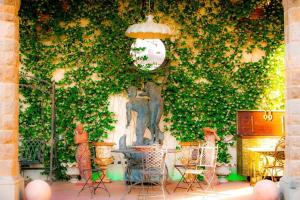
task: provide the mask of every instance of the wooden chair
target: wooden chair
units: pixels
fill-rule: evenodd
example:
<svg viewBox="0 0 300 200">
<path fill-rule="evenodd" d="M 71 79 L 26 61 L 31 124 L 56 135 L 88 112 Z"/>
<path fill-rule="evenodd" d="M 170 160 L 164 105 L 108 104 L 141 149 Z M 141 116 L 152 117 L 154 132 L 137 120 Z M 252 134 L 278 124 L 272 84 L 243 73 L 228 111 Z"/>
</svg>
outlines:
<svg viewBox="0 0 300 200">
<path fill-rule="evenodd" d="M 280 139 L 275 147 L 274 153 L 271 155 L 268 156 L 272 158 L 272 160 L 268 159 L 268 157 L 265 158 L 265 166 L 264 164 L 263 169 L 262 176 L 264 180 L 268 175 L 269 174 L 271 174 L 271 180 L 274 181 L 275 181 L 275 177 L 277 176 L 279 171 L 282 171 L 283 173 L 285 162 L 285 156 L 284 152 L 285 146 L 285 138 L 284 136 L 280 138 Z"/>
<path fill-rule="evenodd" d="M 97 188 L 103 189 L 108 195 L 110 198 L 110 193 L 107 188 L 103 180 L 105 176 L 104 175 L 103 170 L 97 167 L 97 165 L 89 169 L 84 169 L 83 172 L 85 175 L 88 171 L 90 175 L 86 181 L 85 179 L 85 181 L 80 191 L 79 191 L 77 196 L 79 196 L 81 192 L 85 190 L 85 189 L 89 189 L 91 196 L 90 196 L 92 199 L 94 194 L 95 196 Z M 92 174 L 97 174 L 101 177 L 100 178 L 99 180 L 93 180 L 92 176 L 94 175 Z M 95 163 L 95 149 L 93 148 L 92 154 L 93 156 L 91 160 L 92 160 L 92 163 Z"/>
<path fill-rule="evenodd" d="M 191 190 L 194 184 L 198 184 L 198 186 L 206 191 L 210 188 L 213 190 L 212 182 L 215 176 L 215 172 L 217 159 L 218 151 L 218 146 L 203 146 L 199 148 L 200 154 L 199 152 L 199 157 L 196 164 L 193 168 L 186 169 L 184 173 L 184 176 L 191 175 L 192 179 L 188 182 L 188 186 L 187 191 Z M 200 180 L 199 182 L 198 178 L 199 175 L 203 176 L 206 183 L 206 187 L 204 189 L 200 184 Z"/>
<path fill-rule="evenodd" d="M 185 176 L 185 172 L 186 170 L 192 168 L 193 170 L 198 162 L 198 160 L 200 152 L 200 145 L 197 146 L 190 146 L 187 150 L 187 157 L 183 159 L 181 159 L 181 164 L 175 164 L 174 168 L 175 167 L 181 175 L 181 177 L 177 184 L 176 185 L 173 192 L 175 192 L 178 188 L 183 189 L 188 189 L 189 182 L 188 177 Z M 182 186 L 185 185 L 186 185 L 186 187 Z"/>
</svg>

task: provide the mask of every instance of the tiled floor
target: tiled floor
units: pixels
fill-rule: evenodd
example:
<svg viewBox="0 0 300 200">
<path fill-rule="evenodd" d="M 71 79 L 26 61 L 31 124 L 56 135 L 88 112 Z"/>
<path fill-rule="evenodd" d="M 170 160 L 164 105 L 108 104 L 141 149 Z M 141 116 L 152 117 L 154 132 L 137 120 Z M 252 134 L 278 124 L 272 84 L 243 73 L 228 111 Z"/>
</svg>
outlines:
<svg viewBox="0 0 300 200">
<path fill-rule="evenodd" d="M 175 183 L 170 183 L 167 187 L 171 194 L 166 194 L 166 199 L 173 200 L 179 200 L 183 199 L 190 200 L 239 200 L 252 200 L 251 196 L 252 194 L 252 187 L 246 182 L 229 182 L 231 183 L 221 184 L 217 186 L 214 193 L 204 193 L 199 190 L 195 190 L 190 192 L 186 192 L 185 190 L 179 189 L 174 193 L 173 190 L 175 186 Z M 68 183 L 69 182 L 54 182 L 51 187 L 52 187 L 52 200 L 85 200 L 91 199 L 90 192 L 87 190 L 83 191 L 78 197 L 78 193 L 81 187 L 81 186 Z M 111 194 L 110 199 L 104 190 L 97 190 L 92 199 L 97 200 L 119 200 L 123 199 L 126 200 L 130 200 L 139 199 L 138 195 L 141 190 L 138 188 L 134 188 L 130 194 L 127 194 L 127 190 L 124 182 L 115 182 L 106 184 L 106 185 Z M 152 197 L 151 199 L 164 199 L 161 197 Z M 161 194 L 161 191 L 158 190 L 154 193 Z"/>
</svg>

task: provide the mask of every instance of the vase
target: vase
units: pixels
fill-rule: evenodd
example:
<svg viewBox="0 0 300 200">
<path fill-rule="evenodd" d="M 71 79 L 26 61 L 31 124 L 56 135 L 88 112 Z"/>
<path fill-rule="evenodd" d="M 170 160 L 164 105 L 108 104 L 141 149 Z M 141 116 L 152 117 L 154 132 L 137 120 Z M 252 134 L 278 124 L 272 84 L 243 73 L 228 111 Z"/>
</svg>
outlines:
<svg viewBox="0 0 300 200">
<path fill-rule="evenodd" d="M 72 183 L 77 183 L 78 181 L 78 177 L 80 174 L 78 167 L 74 166 L 71 166 L 66 168 L 66 173 L 70 178 L 69 182 Z"/>
<path fill-rule="evenodd" d="M 220 183 L 226 183 L 229 181 L 225 178 L 230 174 L 230 168 L 229 164 L 222 164 L 219 166 L 217 166 L 216 170 L 216 174 L 217 174 L 219 178 L 218 178 Z"/>
<path fill-rule="evenodd" d="M 96 156 L 95 163 L 98 165 L 102 172 L 104 177 L 103 178 L 103 182 L 108 183 L 112 181 L 107 177 L 107 171 L 108 165 L 109 165 L 113 163 L 114 159 L 111 152 L 112 148 L 115 144 L 116 143 L 106 142 L 94 142 L 95 147 L 96 151 Z"/>
</svg>

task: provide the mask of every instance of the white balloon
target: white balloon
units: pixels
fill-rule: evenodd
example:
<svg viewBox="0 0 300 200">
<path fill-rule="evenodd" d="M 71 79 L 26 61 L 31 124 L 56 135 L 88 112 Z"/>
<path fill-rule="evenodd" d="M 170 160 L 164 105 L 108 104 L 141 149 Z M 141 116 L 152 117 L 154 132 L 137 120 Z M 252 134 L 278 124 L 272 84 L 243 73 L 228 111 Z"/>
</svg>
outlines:
<svg viewBox="0 0 300 200">
<path fill-rule="evenodd" d="M 136 66 L 144 70 L 153 70 L 159 67 L 164 61 L 166 54 L 165 46 L 164 45 L 162 41 L 158 39 L 136 39 L 136 41 L 131 45 L 131 49 L 130 54 L 132 57 Z"/>
</svg>

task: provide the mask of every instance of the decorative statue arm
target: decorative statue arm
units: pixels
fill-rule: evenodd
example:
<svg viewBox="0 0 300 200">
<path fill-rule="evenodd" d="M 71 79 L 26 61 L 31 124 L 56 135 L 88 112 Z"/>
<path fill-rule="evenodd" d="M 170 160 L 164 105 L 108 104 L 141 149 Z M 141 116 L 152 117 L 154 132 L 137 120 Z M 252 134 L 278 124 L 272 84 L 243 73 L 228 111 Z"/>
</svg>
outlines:
<svg viewBox="0 0 300 200">
<path fill-rule="evenodd" d="M 129 103 L 126 104 L 126 109 L 127 121 L 126 128 L 130 125 L 131 117 L 131 104 Z"/>
<path fill-rule="evenodd" d="M 148 92 L 142 92 L 137 96 L 149 96 Z"/>
</svg>

